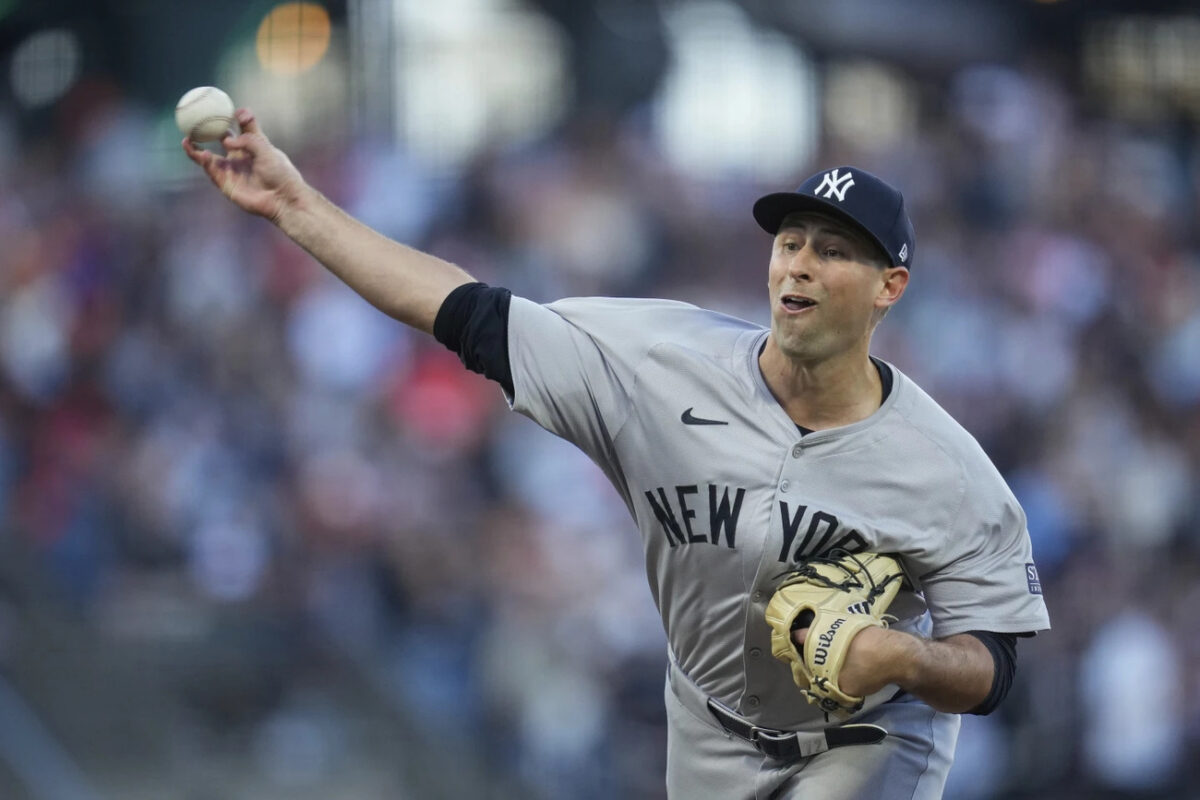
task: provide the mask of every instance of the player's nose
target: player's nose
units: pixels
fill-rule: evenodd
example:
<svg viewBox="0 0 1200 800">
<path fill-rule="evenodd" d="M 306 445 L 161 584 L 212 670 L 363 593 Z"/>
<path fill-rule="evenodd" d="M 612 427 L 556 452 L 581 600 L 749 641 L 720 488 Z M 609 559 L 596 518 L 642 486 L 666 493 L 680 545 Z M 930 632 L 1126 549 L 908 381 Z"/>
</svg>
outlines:
<svg viewBox="0 0 1200 800">
<path fill-rule="evenodd" d="M 792 278 L 798 280 L 811 280 L 814 271 L 813 266 L 814 257 L 811 252 L 810 248 L 806 247 L 789 260 L 787 267 L 787 274 Z"/>
</svg>

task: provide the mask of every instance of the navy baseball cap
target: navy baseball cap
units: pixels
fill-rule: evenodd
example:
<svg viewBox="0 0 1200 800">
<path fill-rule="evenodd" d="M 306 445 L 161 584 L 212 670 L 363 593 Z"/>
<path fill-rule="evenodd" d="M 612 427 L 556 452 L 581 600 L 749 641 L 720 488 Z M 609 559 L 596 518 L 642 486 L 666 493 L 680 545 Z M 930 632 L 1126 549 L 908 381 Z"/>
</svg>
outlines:
<svg viewBox="0 0 1200 800">
<path fill-rule="evenodd" d="M 804 181 L 796 191 L 769 194 L 758 199 L 753 206 L 754 218 L 763 229 L 772 234 L 777 233 L 784 219 L 790 214 L 803 211 L 823 212 L 847 222 L 868 235 L 890 258 L 892 265 L 910 267 L 915 247 L 914 230 L 906 210 L 903 195 L 896 189 L 877 177 L 856 167 L 842 166 L 815 174 Z"/>
</svg>

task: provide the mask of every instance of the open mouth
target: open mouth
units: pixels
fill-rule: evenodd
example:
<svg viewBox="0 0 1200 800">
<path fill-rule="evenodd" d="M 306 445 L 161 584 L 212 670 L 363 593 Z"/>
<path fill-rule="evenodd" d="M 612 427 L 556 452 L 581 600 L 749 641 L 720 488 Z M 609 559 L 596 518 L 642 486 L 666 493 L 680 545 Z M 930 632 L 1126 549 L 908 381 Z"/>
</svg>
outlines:
<svg viewBox="0 0 1200 800">
<path fill-rule="evenodd" d="M 781 302 L 787 310 L 794 312 L 802 311 L 808 308 L 814 307 L 817 303 L 813 300 L 809 298 L 797 295 L 785 295 L 781 298 Z"/>
</svg>

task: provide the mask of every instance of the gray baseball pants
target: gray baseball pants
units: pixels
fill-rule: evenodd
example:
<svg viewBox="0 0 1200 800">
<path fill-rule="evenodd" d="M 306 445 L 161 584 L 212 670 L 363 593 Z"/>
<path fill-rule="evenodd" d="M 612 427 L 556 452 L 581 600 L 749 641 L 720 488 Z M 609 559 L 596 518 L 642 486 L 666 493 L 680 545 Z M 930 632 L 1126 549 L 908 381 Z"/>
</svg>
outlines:
<svg viewBox="0 0 1200 800">
<path fill-rule="evenodd" d="M 889 734 L 881 743 L 845 746 L 786 762 L 762 755 L 750 742 L 726 732 L 707 709 L 707 698 L 672 664 L 669 669 L 665 695 L 668 730 L 666 782 L 668 797 L 675 800 L 934 800 L 940 798 L 952 763 L 960 722 L 959 715 L 939 712 L 908 694 L 869 711 L 853 721 L 881 725 Z"/>
</svg>

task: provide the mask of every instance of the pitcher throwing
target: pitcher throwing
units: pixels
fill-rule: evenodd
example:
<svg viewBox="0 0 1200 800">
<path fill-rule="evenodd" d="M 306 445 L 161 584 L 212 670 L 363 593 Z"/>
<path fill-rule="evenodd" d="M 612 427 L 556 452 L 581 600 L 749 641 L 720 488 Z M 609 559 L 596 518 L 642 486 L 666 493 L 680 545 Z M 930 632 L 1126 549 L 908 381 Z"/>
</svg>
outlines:
<svg viewBox="0 0 1200 800">
<path fill-rule="evenodd" d="M 973 438 L 897 367 L 869 355 L 875 327 L 908 288 L 916 241 L 900 192 L 855 166 L 822 170 L 793 191 L 767 195 L 754 204 L 753 218 L 773 238 L 766 276 L 771 328 L 668 300 L 577 298 L 541 305 L 475 281 L 457 266 L 394 242 L 350 218 L 315 190 L 266 138 L 249 110 L 237 111 L 243 134 L 225 139 L 226 156 L 183 146 L 233 204 L 270 220 L 378 309 L 439 339 L 471 368 L 498 382 L 512 408 L 583 449 L 611 479 L 642 535 L 649 583 L 669 640 L 667 788 L 673 799 L 940 798 L 953 757 L 960 713 L 988 714 L 1002 701 L 1013 679 L 1016 639 L 1049 627 L 1023 512 L 998 472 Z"/>
</svg>

